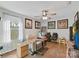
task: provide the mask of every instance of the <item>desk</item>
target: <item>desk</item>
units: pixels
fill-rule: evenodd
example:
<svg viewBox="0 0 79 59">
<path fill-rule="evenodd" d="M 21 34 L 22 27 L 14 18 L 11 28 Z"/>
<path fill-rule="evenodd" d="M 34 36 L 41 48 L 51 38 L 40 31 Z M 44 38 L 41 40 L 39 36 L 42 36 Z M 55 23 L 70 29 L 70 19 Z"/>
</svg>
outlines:
<svg viewBox="0 0 79 59">
<path fill-rule="evenodd" d="M 26 40 L 25 42 L 19 43 L 17 49 L 17 56 L 20 57 L 26 57 L 24 56 L 28 55 L 28 42 Z"/>
</svg>

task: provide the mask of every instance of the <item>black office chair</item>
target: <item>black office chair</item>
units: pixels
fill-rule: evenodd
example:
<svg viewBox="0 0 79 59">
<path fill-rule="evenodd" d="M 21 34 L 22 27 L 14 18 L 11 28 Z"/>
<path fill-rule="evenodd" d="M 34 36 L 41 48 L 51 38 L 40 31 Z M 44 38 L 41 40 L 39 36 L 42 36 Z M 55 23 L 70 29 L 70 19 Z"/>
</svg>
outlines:
<svg viewBox="0 0 79 59">
<path fill-rule="evenodd" d="M 56 42 L 58 38 L 58 34 L 57 33 L 53 33 L 51 37 L 51 41 L 55 41 Z"/>
<path fill-rule="evenodd" d="M 49 31 L 46 35 L 47 39 L 47 41 L 51 41 L 51 35 Z"/>
</svg>

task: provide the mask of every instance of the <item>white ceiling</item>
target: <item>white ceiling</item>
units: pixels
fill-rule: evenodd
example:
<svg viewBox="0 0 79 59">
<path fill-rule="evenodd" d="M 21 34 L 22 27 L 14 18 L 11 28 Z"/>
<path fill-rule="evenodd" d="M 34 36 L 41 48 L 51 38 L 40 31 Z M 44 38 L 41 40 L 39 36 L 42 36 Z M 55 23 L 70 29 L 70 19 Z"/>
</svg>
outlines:
<svg viewBox="0 0 79 59">
<path fill-rule="evenodd" d="M 27 1 L 3 1 L 5 2 L 0 2 L 0 6 L 12 11 L 23 14 L 23 15 L 32 16 L 30 17 L 39 16 L 40 15 L 42 10 L 45 9 L 47 9 L 51 11 L 52 12 L 56 12 L 66 7 L 68 3 L 68 1 L 29 1 L 31 2 Z"/>
</svg>

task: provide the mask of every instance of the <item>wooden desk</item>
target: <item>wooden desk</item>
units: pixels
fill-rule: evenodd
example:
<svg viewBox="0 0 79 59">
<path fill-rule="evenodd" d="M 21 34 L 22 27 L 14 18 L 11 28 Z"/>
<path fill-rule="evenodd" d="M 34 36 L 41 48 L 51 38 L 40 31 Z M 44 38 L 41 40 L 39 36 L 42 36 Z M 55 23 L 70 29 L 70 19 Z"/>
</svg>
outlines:
<svg viewBox="0 0 79 59">
<path fill-rule="evenodd" d="M 24 43 L 19 43 L 17 49 L 17 56 L 20 57 L 26 57 L 24 56 L 28 55 L 28 43 L 26 42 L 22 42 Z"/>
</svg>

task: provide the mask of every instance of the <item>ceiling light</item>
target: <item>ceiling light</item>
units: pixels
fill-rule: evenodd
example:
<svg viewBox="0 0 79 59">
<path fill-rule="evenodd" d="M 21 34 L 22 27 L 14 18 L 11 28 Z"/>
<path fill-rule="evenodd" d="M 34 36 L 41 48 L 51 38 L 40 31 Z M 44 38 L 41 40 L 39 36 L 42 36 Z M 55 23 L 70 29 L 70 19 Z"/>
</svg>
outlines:
<svg viewBox="0 0 79 59">
<path fill-rule="evenodd" d="M 43 16 L 43 18 L 42 16 L 43 20 L 47 20 L 48 17 L 46 16 L 47 17 Z"/>
<path fill-rule="evenodd" d="M 43 10 L 42 12 L 42 16 L 43 20 L 47 20 L 48 16 L 47 18 L 47 13 L 48 11 L 47 10 Z"/>
</svg>

